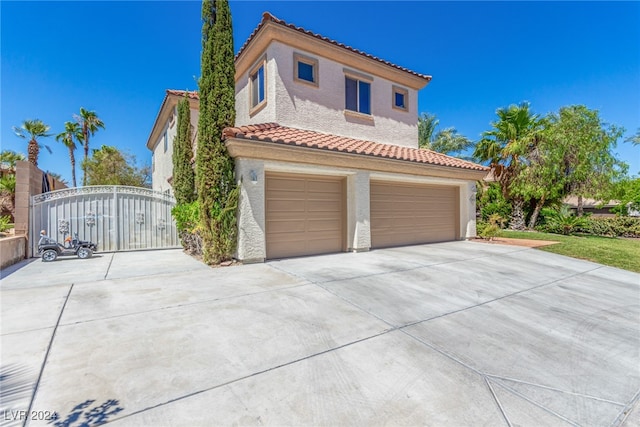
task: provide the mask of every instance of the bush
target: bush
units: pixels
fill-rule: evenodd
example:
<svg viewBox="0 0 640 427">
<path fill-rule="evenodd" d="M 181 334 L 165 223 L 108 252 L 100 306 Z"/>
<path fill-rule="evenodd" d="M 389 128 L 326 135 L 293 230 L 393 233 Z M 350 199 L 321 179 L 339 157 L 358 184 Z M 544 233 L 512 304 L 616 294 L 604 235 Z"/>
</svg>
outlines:
<svg viewBox="0 0 640 427">
<path fill-rule="evenodd" d="M 545 208 L 542 211 L 544 219 L 544 224 L 538 228 L 541 231 L 556 233 L 567 235 L 577 231 L 582 231 L 583 227 L 587 224 L 587 217 L 580 217 L 574 216 L 567 205 L 563 205 L 560 209 L 556 210 Z"/>
<path fill-rule="evenodd" d="M 201 231 L 199 223 L 199 203 L 195 201 L 190 203 L 178 204 L 172 209 L 172 215 L 175 219 L 179 237 L 183 247 L 188 254 L 202 256 L 202 242 Z"/>
<path fill-rule="evenodd" d="M 482 190 L 482 186 L 479 186 L 480 189 L 477 195 L 477 204 L 482 220 L 488 221 L 491 215 L 496 214 L 503 218 L 509 218 L 511 215 L 511 205 L 503 196 L 499 184 L 495 183 L 492 183 Z"/>
<path fill-rule="evenodd" d="M 0 232 L 4 232 L 12 228 L 11 220 L 10 216 L 6 215 L 0 217 Z"/>
<path fill-rule="evenodd" d="M 507 220 L 499 215 L 494 213 L 489 218 L 488 222 L 480 221 L 478 222 L 476 227 L 477 231 L 477 235 L 485 239 L 491 240 L 495 237 L 499 236 L 500 232 Z"/>
<path fill-rule="evenodd" d="M 595 217 L 591 216 L 586 218 L 585 223 L 579 230 L 585 233 L 602 236 L 619 237 L 635 237 L 640 238 L 640 218 L 619 216 L 615 217 Z"/>
</svg>

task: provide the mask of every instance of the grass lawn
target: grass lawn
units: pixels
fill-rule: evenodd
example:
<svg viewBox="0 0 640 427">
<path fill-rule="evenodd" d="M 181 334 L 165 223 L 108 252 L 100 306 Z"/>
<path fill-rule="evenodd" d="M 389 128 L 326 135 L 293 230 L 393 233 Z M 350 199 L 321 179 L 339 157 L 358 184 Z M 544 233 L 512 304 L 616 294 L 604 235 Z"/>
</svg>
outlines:
<svg viewBox="0 0 640 427">
<path fill-rule="evenodd" d="M 555 234 L 535 232 L 521 232 L 505 230 L 500 232 L 502 237 L 554 241 L 561 243 L 537 248 L 546 251 L 586 260 L 635 272 L 640 272 L 640 240 L 614 238 L 586 235 L 582 236 L 567 236 Z"/>
</svg>

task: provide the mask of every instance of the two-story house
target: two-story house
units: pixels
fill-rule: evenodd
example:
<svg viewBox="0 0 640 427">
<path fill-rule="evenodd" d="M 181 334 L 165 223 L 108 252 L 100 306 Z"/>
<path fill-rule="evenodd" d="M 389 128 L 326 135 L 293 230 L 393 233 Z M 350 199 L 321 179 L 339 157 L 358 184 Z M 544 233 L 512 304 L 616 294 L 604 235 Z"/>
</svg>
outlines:
<svg viewBox="0 0 640 427">
<path fill-rule="evenodd" d="M 475 236 L 475 182 L 486 175 L 487 169 L 477 164 L 418 148 L 418 129 L 417 92 L 429 83 L 432 77 L 411 71 L 285 22 L 265 13 L 261 22 L 236 56 L 236 126 L 224 131 L 225 145 L 236 163 L 236 177 L 241 186 L 238 219 L 238 259 L 247 262 L 286 257 L 346 251 L 364 251 L 374 248 L 464 239 Z M 153 154 L 153 188 L 162 192 L 170 188 L 172 142 L 175 135 L 175 107 L 185 92 L 168 90 L 147 143 Z M 197 124 L 197 95 L 191 93 L 192 123 Z"/>
</svg>

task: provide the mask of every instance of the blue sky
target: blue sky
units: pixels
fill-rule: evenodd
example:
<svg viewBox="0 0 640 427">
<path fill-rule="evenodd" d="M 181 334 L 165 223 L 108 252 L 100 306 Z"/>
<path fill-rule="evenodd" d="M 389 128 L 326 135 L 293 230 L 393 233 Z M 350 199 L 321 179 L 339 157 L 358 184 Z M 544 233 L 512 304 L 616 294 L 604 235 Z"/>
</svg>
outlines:
<svg viewBox="0 0 640 427">
<path fill-rule="evenodd" d="M 437 114 L 442 127 L 452 126 L 475 141 L 489 127 L 497 108 L 527 100 L 536 113 L 545 114 L 570 104 L 582 104 L 599 111 L 603 120 L 625 128 L 628 137 L 640 127 L 640 2 L 383 2 L 231 1 L 236 52 L 258 24 L 265 10 L 284 20 L 418 72 L 433 75 L 433 81 L 419 93 L 419 111 Z M 81 2 L 0 2 L 1 25 L 0 130 L 1 147 L 26 153 L 26 142 L 13 135 L 12 126 L 21 124 L 24 119 L 39 118 L 52 127 L 52 132 L 59 133 L 81 106 L 97 112 L 107 126 L 91 139 L 92 148 L 111 144 L 135 154 L 140 162 L 151 163 L 146 142 L 166 89 L 197 89 L 196 77 L 200 74 L 201 26 L 199 1 Z M 42 150 L 39 163 L 42 168 L 60 173 L 70 181 L 68 150 L 52 138 L 42 140 L 53 149 L 53 155 Z M 621 141 L 615 152 L 630 164 L 630 174 L 640 175 L 640 148 Z"/>
</svg>

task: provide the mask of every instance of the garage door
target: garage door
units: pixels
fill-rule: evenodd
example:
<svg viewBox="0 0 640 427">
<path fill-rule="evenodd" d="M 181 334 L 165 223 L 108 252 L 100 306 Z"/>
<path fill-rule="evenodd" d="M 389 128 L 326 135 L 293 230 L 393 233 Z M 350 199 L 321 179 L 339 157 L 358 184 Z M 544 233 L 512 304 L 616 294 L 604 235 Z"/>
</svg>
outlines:
<svg viewBox="0 0 640 427">
<path fill-rule="evenodd" d="M 372 181 L 370 193 L 371 236 L 373 248 L 377 248 L 456 240 L 458 236 L 459 210 L 459 192 L 458 187 L 445 186 L 431 186 Z"/>
<path fill-rule="evenodd" d="M 344 178 L 302 175 L 266 174 L 266 243 L 267 259 L 337 252 L 343 251 L 344 241 Z"/>
</svg>

